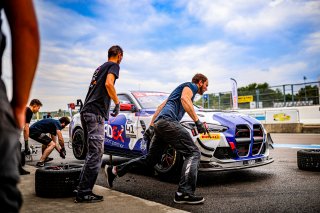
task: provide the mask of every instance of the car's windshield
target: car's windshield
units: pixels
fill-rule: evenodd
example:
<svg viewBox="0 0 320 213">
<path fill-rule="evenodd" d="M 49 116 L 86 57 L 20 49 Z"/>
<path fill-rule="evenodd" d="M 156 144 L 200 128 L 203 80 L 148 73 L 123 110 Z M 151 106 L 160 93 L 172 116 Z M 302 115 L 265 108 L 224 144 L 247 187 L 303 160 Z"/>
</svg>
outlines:
<svg viewBox="0 0 320 213">
<path fill-rule="evenodd" d="M 168 98 L 169 94 L 168 93 L 156 92 L 132 92 L 133 95 L 137 100 L 140 104 L 142 108 L 157 108 L 164 100 Z"/>
</svg>

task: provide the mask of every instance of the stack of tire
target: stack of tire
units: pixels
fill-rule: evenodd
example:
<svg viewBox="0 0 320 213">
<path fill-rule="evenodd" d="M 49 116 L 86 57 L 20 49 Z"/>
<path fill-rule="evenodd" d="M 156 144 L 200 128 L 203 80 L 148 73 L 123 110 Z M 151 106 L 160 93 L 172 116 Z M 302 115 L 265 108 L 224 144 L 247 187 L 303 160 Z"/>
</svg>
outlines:
<svg viewBox="0 0 320 213">
<path fill-rule="evenodd" d="M 297 153 L 297 158 L 298 168 L 302 170 L 315 171 L 320 171 L 320 149 L 302 149 L 304 150 L 299 150 Z"/>
<path fill-rule="evenodd" d="M 41 197 L 52 198 L 56 198 L 69 197 L 73 196 L 73 192 L 76 188 L 79 182 L 79 178 L 81 171 L 83 165 L 79 164 L 67 164 L 63 165 L 56 165 L 46 166 L 42 168 L 37 169 L 35 175 L 35 191 L 37 196 Z"/>
</svg>

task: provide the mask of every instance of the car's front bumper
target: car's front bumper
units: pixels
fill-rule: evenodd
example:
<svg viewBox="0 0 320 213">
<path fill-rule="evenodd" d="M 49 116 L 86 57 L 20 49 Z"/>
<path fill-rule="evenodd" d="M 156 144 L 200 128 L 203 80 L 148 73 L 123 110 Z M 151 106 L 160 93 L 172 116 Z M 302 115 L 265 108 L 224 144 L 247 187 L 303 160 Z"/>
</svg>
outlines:
<svg viewBox="0 0 320 213">
<path fill-rule="evenodd" d="M 273 160 L 275 159 L 268 157 L 264 157 L 260 158 L 253 159 L 239 160 L 229 160 L 204 162 L 200 162 L 199 168 L 199 172 L 206 172 L 223 171 L 234 170 L 243 169 L 261 166 L 269 164 L 275 161 Z"/>
</svg>

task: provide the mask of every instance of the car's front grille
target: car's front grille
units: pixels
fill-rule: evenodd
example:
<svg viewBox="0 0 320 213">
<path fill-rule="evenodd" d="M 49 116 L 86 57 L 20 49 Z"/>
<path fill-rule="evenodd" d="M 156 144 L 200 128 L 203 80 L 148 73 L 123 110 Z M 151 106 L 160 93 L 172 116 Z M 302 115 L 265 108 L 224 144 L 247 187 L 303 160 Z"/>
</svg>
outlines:
<svg viewBox="0 0 320 213">
<path fill-rule="evenodd" d="M 235 136 L 236 146 L 237 152 L 239 157 L 244 157 L 249 155 L 250 146 L 251 142 L 251 135 L 249 127 L 246 125 L 237 125 L 236 127 Z"/>
<path fill-rule="evenodd" d="M 252 155 L 256 155 L 261 153 L 260 152 L 263 142 L 263 130 L 261 125 L 259 124 L 254 124 L 253 127 L 253 142 L 252 151 Z"/>
<path fill-rule="evenodd" d="M 230 148 L 231 147 L 217 147 L 215 152 L 214 153 L 214 157 L 218 159 L 231 159 L 236 157 L 236 156 L 232 151 Z"/>
</svg>

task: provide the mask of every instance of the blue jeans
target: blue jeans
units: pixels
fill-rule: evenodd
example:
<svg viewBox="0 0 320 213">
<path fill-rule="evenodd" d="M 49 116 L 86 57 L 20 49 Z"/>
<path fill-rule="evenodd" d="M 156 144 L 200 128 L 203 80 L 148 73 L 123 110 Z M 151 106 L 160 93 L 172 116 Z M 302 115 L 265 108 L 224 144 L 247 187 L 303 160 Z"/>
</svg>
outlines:
<svg viewBox="0 0 320 213">
<path fill-rule="evenodd" d="M 12 212 L 18 212 L 22 204 L 22 197 L 17 185 L 19 181 L 20 175 L 19 177 L 18 167 L 20 160 L 21 155 L 20 148 L 19 136 L 21 132 L 19 128 L 18 128 L 14 119 L 11 107 L 6 97 L 5 89 L 3 87 L 3 83 L 0 78 L 0 106 L 1 104 L 0 113 L 0 175 L 0 206 L 3 211 Z"/>
<path fill-rule="evenodd" d="M 155 134 L 152 139 L 150 148 L 147 155 L 134 159 L 122 164 L 117 166 L 117 173 L 119 177 L 123 176 L 125 174 L 133 168 L 142 166 L 152 168 L 160 161 L 163 152 L 167 144 L 171 145 L 179 152 L 183 155 L 185 159 L 183 165 L 178 190 L 179 192 L 187 194 L 194 194 L 196 187 L 198 168 L 201 154 L 198 148 L 194 143 L 190 135 L 187 131 L 178 121 L 174 121 L 166 118 L 162 118 L 157 121 L 154 125 Z"/>
<path fill-rule="evenodd" d="M 84 132 L 84 138 L 87 143 L 88 147 L 88 151 L 86 156 L 85 163 L 80 175 L 80 180 L 78 188 L 78 196 L 82 196 L 86 195 L 91 194 L 98 175 L 99 171 L 101 167 L 101 161 L 103 153 L 104 131 L 104 124 L 105 120 L 104 117 L 91 113 L 85 112 L 81 114 L 81 121 Z"/>
</svg>

